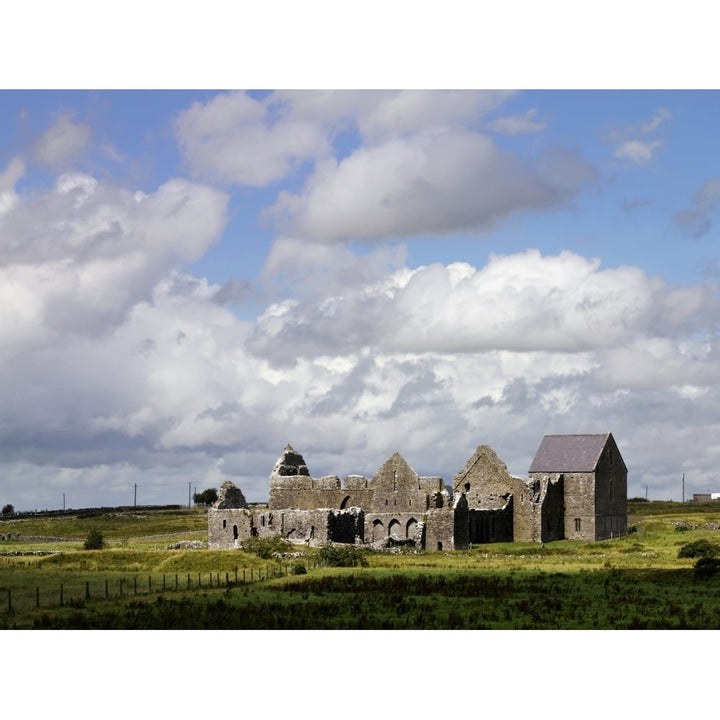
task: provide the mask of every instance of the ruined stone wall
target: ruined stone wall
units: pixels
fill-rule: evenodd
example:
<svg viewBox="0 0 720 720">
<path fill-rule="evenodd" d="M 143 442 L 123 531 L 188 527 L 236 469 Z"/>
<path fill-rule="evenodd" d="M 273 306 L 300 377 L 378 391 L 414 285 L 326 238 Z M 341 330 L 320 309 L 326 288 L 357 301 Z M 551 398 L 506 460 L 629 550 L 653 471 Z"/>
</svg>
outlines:
<svg viewBox="0 0 720 720">
<path fill-rule="evenodd" d="M 245 508 L 224 508 L 210 507 L 208 511 L 208 547 L 218 549 L 224 549 L 238 547 L 241 541 L 250 537 L 253 523 L 253 512 Z"/>
<path fill-rule="evenodd" d="M 364 542 L 365 536 L 365 515 L 363 509 L 356 507 L 331 512 L 328 516 L 328 537 L 332 542 L 345 543 L 360 543 Z"/>
<path fill-rule="evenodd" d="M 373 493 L 368 510 L 374 513 L 407 513 L 422 514 L 428 509 L 430 492 L 441 492 L 445 489 L 441 478 L 421 478 L 397 452 L 387 460 L 368 484 Z"/>
<path fill-rule="evenodd" d="M 393 512 L 383 513 L 365 512 L 365 541 L 369 543 L 376 543 L 391 538 L 396 541 L 418 540 L 418 529 L 422 527 L 424 519 L 424 511 L 419 513 L 409 512 Z"/>
<path fill-rule="evenodd" d="M 529 542 L 547 542 L 563 539 L 565 535 L 564 475 L 560 473 L 551 474 L 545 473 L 531 473 L 528 481 L 525 486 L 526 492 L 521 498 L 520 504 L 515 503 L 514 520 L 514 541 Z"/>
<path fill-rule="evenodd" d="M 464 493 L 470 510 L 469 521 L 469 542 L 474 543 L 512 541 L 518 532 L 522 536 L 528 534 L 521 519 L 516 523 L 514 515 L 520 505 L 521 511 L 529 492 L 524 481 L 511 475 L 493 449 L 486 444 L 478 447 L 465 466 L 453 479 L 454 494 Z"/>
<path fill-rule="evenodd" d="M 455 541 L 455 512 L 453 507 L 444 507 L 442 508 L 431 508 L 427 511 L 425 526 L 425 549 L 431 551 L 450 551 L 461 548 L 456 548 Z M 467 518 L 465 517 L 464 521 L 465 527 L 467 524 Z"/>
<path fill-rule="evenodd" d="M 513 524 L 513 500 L 511 496 L 503 508 L 481 509 L 468 509 L 468 529 L 466 533 L 470 543 L 512 542 L 514 537 Z"/>
</svg>

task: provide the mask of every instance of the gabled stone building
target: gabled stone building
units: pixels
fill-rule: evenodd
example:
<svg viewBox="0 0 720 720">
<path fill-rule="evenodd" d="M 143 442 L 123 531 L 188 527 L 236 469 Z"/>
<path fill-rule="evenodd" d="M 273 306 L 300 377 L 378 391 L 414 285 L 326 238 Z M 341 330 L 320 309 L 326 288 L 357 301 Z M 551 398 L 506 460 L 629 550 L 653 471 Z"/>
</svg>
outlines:
<svg viewBox="0 0 720 720">
<path fill-rule="evenodd" d="M 564 538 L 591 541 L 597 541 L 627 534 L 627 468 L 611 433 L 576 435 L 545 435 L 529 469 L 529 482 L 541 489 L 555 486 L 562 498 L 562 507 L 559 500 L 549 503 L 543 519 L 544 539 L 553 540 Z"/>
<path fill-rule="evenodd" d="M 282 535 L 293 541 L 316 546 L 329 542 L 381 545 L 408 544 L 431 550 L 464 550 L 472 544 L 498 542 L 545 542 L 562 539 L 597 540 L 627 534 L 626 496 L 627 470 L 611 434 L 599 435 L 545 436 L 533 461 L 527 481 L 509 474 L 505 465 L 490 446 L 480 445 L 454 480 L 451 493 L 440 477 L 421 477 L 398 452 L 391 456 L 370 479 L 360 475 L 347 475 L 343 481 L 336 475 L 312 478 L 302 455 L 287 445 L 270 474 L 268 510 L 250 510 L 241 491 L 229 482 L 222 486 L 218 500 L 208 512 L 209 547 L 219 548 L 238 547 L 242 540 L 254 536 Z"/>
</svg>

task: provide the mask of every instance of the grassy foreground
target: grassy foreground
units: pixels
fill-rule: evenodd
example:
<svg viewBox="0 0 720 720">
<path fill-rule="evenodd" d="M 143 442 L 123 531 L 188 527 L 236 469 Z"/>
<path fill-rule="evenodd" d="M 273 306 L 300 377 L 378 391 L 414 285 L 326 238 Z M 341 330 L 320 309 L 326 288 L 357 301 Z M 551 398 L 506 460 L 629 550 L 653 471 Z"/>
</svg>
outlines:
<svg viewBox="0 0 720 720">
<path fill-rule="evenodd" d="M 697 576 L 694 559 L 677 557 L 685 544 L 702 539 L 720 547 L 720 504 L 630 503 L 629 508 L 630 535 L 601 543 L 491 544 L 456 553 L 365 553 L 366 567 L 320 567 L 316 551 L 299 549 L 302 555 L 273 561 L 240 551 L 215 551 L 204 549 L 167 549 L 178 542 L 207 540 L 206 515 L 201 511 L 173 511 L 112 514 L 86 518 L 0 520 L 0 551 L 0 628 L 278 629 L 720 629 L 720 575 Z M 82 550 L 83 540 L 91 529 L 101 530 L 109 544 L 104 550 Z"/>
</svg>

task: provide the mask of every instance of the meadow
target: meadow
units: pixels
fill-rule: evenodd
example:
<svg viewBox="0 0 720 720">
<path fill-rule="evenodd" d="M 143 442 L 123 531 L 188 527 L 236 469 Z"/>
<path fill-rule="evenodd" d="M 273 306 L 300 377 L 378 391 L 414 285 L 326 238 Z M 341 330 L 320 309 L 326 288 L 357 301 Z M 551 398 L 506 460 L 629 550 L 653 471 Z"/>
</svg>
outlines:
<svg viewBox="0 0 720 720">
<path fill-rule="evenodd" d="M 0 629 L 529 629 L 720 629 L 720 571 L 712 565 L 699 572 L 697 557 L 682 557 L 682 549 L 700 542 L 709 554 L 720 553 L 720 504 L 669 503 L 633 501 L 628 506 L 629 535 L 597 543 L 562 541 L 543 545 L 516 543 L 480 545 L 458 552 L 378 552 L 350 550 L 330 555 L 320 549 L 295 548 L 281 559 L 265 558 L 243 550 L 217 551 L 195 547 L 207 539 L 206 513 L 199 509 L 109 512 L 88 516 L 61 516 L 0 519 L 0 598 Z M 104 534 L 104 549 L 83 550 L 84 541 L 93 529 Z"/>
</svg>

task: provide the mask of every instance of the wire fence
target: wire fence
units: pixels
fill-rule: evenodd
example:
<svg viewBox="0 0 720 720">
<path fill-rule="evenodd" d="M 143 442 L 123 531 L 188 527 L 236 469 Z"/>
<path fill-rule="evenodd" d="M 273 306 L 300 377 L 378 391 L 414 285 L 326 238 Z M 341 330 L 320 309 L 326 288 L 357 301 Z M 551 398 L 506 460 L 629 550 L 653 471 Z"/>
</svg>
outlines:
<svg viewBox="0 0 720 720">
<path fill-rule="evenodd" d="M 263 566 L 250 568 L 235 568 L 231 571 L 182 573 L 151 573 L 115 574 L 108 576 L 89 575 L 85 577 L 70 578 L 61 582 L 54 581 L 0 588 L 0 603 L 5 598 L 4 607 L 0 607 L 0 611 L 10 615 L 35 609 L 54 609 L 62 607 L 84 607 L 91 602 L 153 595 L 164 592 L 181 592 L 238 587 L 296 574 L 297 570 L 302 567 L 301 573 L 325 565 L 316 559 L 308 558 L 299 563 L 269 563 Z"/>
</svg>

